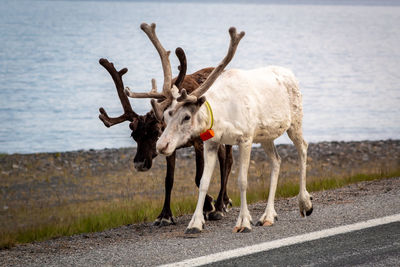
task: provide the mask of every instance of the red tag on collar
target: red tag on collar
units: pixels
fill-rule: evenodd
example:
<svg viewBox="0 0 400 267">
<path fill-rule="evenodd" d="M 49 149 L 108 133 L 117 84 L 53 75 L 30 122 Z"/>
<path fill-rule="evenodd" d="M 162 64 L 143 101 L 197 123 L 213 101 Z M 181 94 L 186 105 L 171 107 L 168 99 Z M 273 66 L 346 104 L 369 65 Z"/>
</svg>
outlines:
<svg viewBox="0 0 400 267">
<path fill-rule="evenodd" d="M 209 129 L 204 132 L 200 134 L 200 138 L 204 141 L 208 140 L 214 137 L 214 131 L 211 129 Z"/>
</svg>

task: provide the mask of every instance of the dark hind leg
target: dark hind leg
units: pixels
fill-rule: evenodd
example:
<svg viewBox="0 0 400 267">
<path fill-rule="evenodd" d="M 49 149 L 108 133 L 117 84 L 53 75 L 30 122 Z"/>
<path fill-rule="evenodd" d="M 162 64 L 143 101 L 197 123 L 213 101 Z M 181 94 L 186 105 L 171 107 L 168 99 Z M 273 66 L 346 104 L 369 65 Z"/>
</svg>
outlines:
<svg viewBox="0 0 400 267">
<path fill-rule="evenodd" d="M 231 170 L 233 164 L 233 160 L 232 145 L 225 145 L 225 152 L 226 150 L 225 156 L 224 173 L 222 177 L 223 177 L 223 183 L 221 180 L 221 190 L 223 190 L 224 191 L 223 196 L 224 211 L 228 211 L 231 206 L 232 208 L 232 200 L 228 197 L 227 190 L 227 184 L 228 180 Z"/>
<path fill-rule="evenodd" d="M 175 152 L 170 156 L 166 157 L 167 165 L 167 173 L 165 179 L 165 199 L 162 211 L 153 224 L 153 225 L 158 226 L 167 226 L 173 224 L 175 224 L 170 206 L 171 194 L 172 189 L 174 180 L 175 158 L 176 156 Z"/>
<path fill-rule="evenodd" d="M 204 155 L 203 151 L 204 151 L 203 147 L 203 143 L 200 141 L 198 142 L 194 142 L 195 153 L 196 159 L 196 173 L 195 182 L 197 187 L 201 186 L 200 185 L 200 181 L 203 174 L 204 166 Z M 210 213 L 215 211 L 214 201 L 212 197 L 211 196 L 207 194 L 205 200 L 203 209 L 204 215 L 206 220 L 208 220 L 208 216 Z"/>
<path fill-rule="evenodd" d="M 216 211 L 209 214 L 209 220 L 220 220 L 224 216 L 224 212 L 227 212 L 232 205 L 232 200 L 228 196 L 226 187 L 233 162 L 232 149 L 232 145 L 220 145 L 218 152 L 218 157 L 220 165 L 221 183 L 220 191 L 216 203 Z"/>
</svg>

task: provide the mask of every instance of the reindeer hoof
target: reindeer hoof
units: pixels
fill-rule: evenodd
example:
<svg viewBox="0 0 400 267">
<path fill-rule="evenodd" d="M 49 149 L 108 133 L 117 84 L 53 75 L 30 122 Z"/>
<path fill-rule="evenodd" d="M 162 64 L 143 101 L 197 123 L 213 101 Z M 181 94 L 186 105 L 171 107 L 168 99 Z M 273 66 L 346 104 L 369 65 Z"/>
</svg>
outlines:
<svg viewBox="0 0 400 267">
<path fill-rule="evenodd" d="M 224 204 L 223 210 L 226 212 L 229 212 L 232 207 L 233 206 L 232 201 L 230 198 L 228 202 Z"/>
<path fill-rule="evenodd" d="M 211 213 L 217 212 L 216 211 L 216 209 L 214 204 L 214 200 L 212 199 L 210 202 L 206 201 L 203 208 L 203 215 L 206 221 L 207 220 L 213 220 L 211 219 L 210 218 Z"/>
<path fill-rule="evenodd" d="M 247 233 L 251 232 L 251 229 L 246 227 L 234 227 L 233 232 L 234 233 Z"/>
<path fill-rule="evenodd" d="M 310 216 L 311 215 L 313 211 L 313 207 L 310 207 L 312 208 L 307 211 L 306 212 L 306 216 Z"/>
<path fill-rule="evenodd" d="M 273 224 L 273 222 L 267 221 L 265 221 L 262 226 L 272 226 Z"/>
<path fill-rule="evenodd" d="M 246 227 L 242 227 L 240 231 L 240 233 L 250 233 L 251 231 L 251 229 Z"/>
<path fill-rule="evenodd" d="M 259 221 L 255 224 L 257 225 L 255 226 L 272 226 L 273 224 L 274 223 L 267 220 L 263 221 L 265 222 Z"/>
<path fill-rule="evenodd" d="M 160 226 L 164 226 L 175 225 L 175 223 L 172 217 L 169 219 L 163 218 L 161 221 Z"/>
<path fill-rule="evenodd" d="M 174 225 L 176 224 L 173 218 L 174 217 L 169 217 L 171 218 L 158 218 L 154 221 L 153 226 L 161 226 L 159 227 Z"/>
<path fill-rule="evenodd" d="M 188 228 L 185 230 L 185 234 L 196 234 L 201 233 L 201 230 L 197 228 Z"/>
<path fill-rule="evenodd" d="M 153 226 L 160 226 L 161 221 L 158 217 L 153 223 Z"/>
<path fill-rule="evenodd" d="M 302 217 L 309 216 L 312 214 L 313 210 L 313 206 L 311 206 L 311 208 L 309 210 L 305 211 L 305 214 L 304 214 L 304 210 L 300 210 L 300 214 Z"/>
<path fill-rule="evenodd" d="M 209 213 L 208 216 L 208 220 L 212 220 L 216 221 L 217 220 L 221 220 L 224 216 L 224 214 L 220 211 L 214 211 L 216 212 Z"/>
</svg>

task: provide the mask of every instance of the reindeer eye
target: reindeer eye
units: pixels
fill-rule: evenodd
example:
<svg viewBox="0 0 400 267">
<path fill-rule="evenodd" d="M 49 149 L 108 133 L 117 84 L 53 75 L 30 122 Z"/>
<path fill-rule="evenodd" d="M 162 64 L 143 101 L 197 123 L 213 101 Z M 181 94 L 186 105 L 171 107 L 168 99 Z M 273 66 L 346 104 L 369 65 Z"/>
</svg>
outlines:
<svg viewBox="0 0 400 267">
<path fill-rule="evenodd" d="M 187 115 L 183 118 L 182 123 L 183 123 L 189 120 L 190 120 L 191 117 L 188 115 Z"/>
<path fill-rule="evenodd" d="M 172 110 L 168 112 L 169 116 L 171 116 L 172 118 L 173 112 Z"/>
</svg>

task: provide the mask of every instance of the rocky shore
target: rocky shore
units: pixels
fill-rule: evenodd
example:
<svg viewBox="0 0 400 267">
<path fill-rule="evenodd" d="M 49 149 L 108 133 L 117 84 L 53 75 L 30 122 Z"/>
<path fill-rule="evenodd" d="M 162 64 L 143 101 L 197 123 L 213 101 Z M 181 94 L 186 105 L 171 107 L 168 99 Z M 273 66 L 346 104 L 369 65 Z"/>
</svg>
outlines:
<svg viewBox="0 0 400 267">
<path fill-rule="evenodd" d="M 71 191 L 85 185 L 85 179 L 93 178 L 97 179 L 111 177 L 130 176 L 138 181 L 151 179 L 155 183 L 160 183 L 159 190 L 163 191 L 163 180 L 165 168 L 165 160 L 163 156 L 159 156 L 154 160 L 152 169 L 147 172 L 136 172 L 133 167 L 133 159 L 136 152 L 136 148 L 123 148 L 119 149 L 110 149 L 53 153 L 17 154 L 1 154 L 0 159 L 0 189 L 1 195 L 0 204 L 4 205 L 11 200 L 26 199 L 34 196 L 35 187 L 46 187 L 55 188 L 63 185 L 64 189 Z M 379 141 L 339 142 L 330 142 L 310 143 L 308 151 L 308 176 L 326 176 L 349 175 L 361 173 L 385 173 L 400 170 L 400 140 L 383 140 Z M 297 153 L 294 145 L 277 145 L 277 149 L 282 159 L 281 178 L 295 176 L 297 172 Z M 177 176 L 194 176 L 194 151 L 191 147 L 177 151 Z M 258 170 L 268 168 L 269 164 L 268 158 L 261 147 L 256 147 L 252 149 L 251 165 Z M 30 190 L 33 194 L 20 194 L 25 188 Z M 233 155 L 237 160 L 238 153 L 236 148 Z M 249 177 L 254 174 L 251 167 Z M 94 194 L 88 189 L 86 194 Z M 237 166 L 234 163 L 233 175 Z M 267 175 L 270 170 L 265 170 Z M 103 199 L 108 197 L 103 195 Z M 105 179 L 104 184 L 108 183 Z"/>
<path fill-rule="evenodd" d="M 0 154 L 1 184 L 6 180 L 15 179 L 18 177 L 35 177 L 49 172 L 54 173 L 61 170 L 69 175 L 76 177 L 83 177 L 89 174 L 94 175 L 104 175 L 107 173 L 119 172 L 123 169 L 133 170 L 133 159 L 136 152 L 136 148 L 122 148 L 118 149 L 87 150 L 89 151 L 80 150 L 69 152 L 22 154 Z M 336 142 L 327 142 L 313 143 L 309 144 L 308 155 L 308 163 L 315 161 L 320 162 L 322 167 L 326 167 L 330 170 L 337 166 L 344 168 L 355 168 L 366 163 L 375 165 L 380 167 L 384 170 L 391 166 L 400 167 L 400 140 L 382 140 L 378 141 Z M 277 149 L 282 159 L 282 163 L 288 162 L 294 164 L 297 160 L 297 153 L 294 145 L 278 144 Z M 194 150 L 190 148 L 178 150 L 177 157 L 179 160 L 184 162 L 188 161 L 192 162 L 194 158 Z M 260 161 L 269 161 L 262 148 L 255 146 L 252 150 L 252 163 Z M 158 156 L 154 161 L 151 173 L 160 169 L 165 169 L 165 162 L 163 156 Z M 237 149 L 234 149 L 235 159 L 238 156 Z"/>
</svg>

